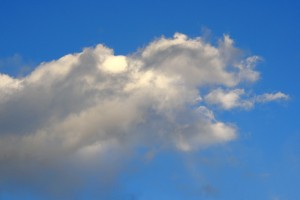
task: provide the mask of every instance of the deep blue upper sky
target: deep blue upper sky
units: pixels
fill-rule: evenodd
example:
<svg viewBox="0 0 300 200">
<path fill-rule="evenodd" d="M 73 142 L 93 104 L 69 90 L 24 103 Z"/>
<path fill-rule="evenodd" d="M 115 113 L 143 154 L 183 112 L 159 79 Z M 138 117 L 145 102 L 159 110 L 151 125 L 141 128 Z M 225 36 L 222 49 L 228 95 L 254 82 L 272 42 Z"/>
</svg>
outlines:
<svg viewBox="0 0 300 200">
<path fill-rule="evenodd" d="M 299 115 L 300 86 L 299 82 L 300 66 L 300 1 L 295 0 L 255 1 L 241 1 L 237 0 L 225 1 L 212 1 L 192 0 L 188 1 L 172 0 L 120 1 L 116 0 L 104 1 L 89 0 L 57 1 L 33 1 L 0 0 L 0 72 L 16 76 L 22 75 L 22 67 L 28 65 L 32 68 L 40 62 L 53 60 L 70 53 L 79 52 L 82 48 L 102 43 L 115 50 L 116 54 L 129 54 L 144 46 L 160 35 L 172 36 L 176 32 L 181 32 L 192 37 L 201 35 L 204 30 L 211 30 L 213 42 L 225 33 L 235 39 L 236 45 L 249 54 L 259 55 L 265 60 L 258 65 L 258 69 L 262 74 L 261 80 L 254 86 L 257 91 L 273 92 L 279 90 L 289 94 L 291 98 L 287 103 L 263 105 L 249 111 L 234 111 L 230 113 L 219 113 L 218 117 L 238 124 L 240 131 L 240 138 L 226 149 L 218 148 L 204 151 L 185 159 L 191 159 L 195 165 L 191 166 L 196 174 L 191 174 L 182 163 L 181 155 L 175 155 L 168 152 L 159 156 L 149 165 L 145 165 L 139 171 L 128 177 L 124 177 L 126 194 L 133 192 L 142 199 L 181 199 L 268 199 L 299 199 L 300 169 L 300 134 Z M 197 195 L 198 188 L 196 183 L 198 179 L 205 179 L 215 187 L 207 185 L 207 195 Z M 9 194 L 2 194 L 2 200 L 12 199 Z"/>
</svg>

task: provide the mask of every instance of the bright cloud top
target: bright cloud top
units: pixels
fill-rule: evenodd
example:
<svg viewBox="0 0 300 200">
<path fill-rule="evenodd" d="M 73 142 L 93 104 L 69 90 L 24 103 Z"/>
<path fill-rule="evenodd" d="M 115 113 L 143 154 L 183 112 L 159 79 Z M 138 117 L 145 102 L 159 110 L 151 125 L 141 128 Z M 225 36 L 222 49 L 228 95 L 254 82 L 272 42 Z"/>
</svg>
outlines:
<svg viewBox="0 0 300 200">
<path fill-rule="evenodd" d="M 114 55 L 113 50 L 99 44 L 94 48 L 86 48 L 80 53 L 67 55 L 57 60 L 40 64 L 32 73 L 23 78 L 17 79 L 4 74 L 0 74 L 0 161 L 1 165 L 9 166 L 24 160 L 39 162 L 46 159 L 90 159 L 97 158 L 104 162 L 106 152 L 114 151 L 121 152 L 125 149 L 133 149 L 138 146 L 157 146 L 176 149 L 182 151 L 190 151 L 233 140 L 237 137 L 236 129 L 234 125 L 216 119 L 211 106 L 216 105 L 223 109 L 228 110 L 238 107 L 247 108 L 253 107 L 254 103 L 265 102 L 289 98 L 285 93 L 264 94 L 255 96 L 248 95 L 246 88 L 242 88 L 243 82 L 254 82 L 258 80 L 260 74 L 254 69 L 259 57 L 255 56 L 243 58 L 241 51 L 234 47 L 232 39 L 227 35 L 215 46 L 199 38 L 189 38 L 185 35 L 176 32 L 173 38 L 159 38 L 141 50 L 128 56 Z"/>
</svg>

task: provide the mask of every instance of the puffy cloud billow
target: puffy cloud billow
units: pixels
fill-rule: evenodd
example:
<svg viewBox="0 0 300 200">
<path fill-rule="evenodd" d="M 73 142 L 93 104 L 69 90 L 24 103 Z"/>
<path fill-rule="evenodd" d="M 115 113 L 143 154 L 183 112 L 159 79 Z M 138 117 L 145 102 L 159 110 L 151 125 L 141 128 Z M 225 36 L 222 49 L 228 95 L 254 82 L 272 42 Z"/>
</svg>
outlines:
<svg viewBox="0 0 300 200">
<path fill-rule="evenodd" d="M 55 174 L 59 171 L 68 171 L 67 166 L 99 166 L 94 172 L 100 174 L 115 173 L 111 166 L 116 162 L 130 156 L 130 152 L 142 146 L 151 148 L 153 146 L 181 151 L 193 151 L 234 140 L 237 136 L 237 129 L 235 125 L 216 119 L 212 110 L 216 107 L 227 110 L 238 108 L 251 108 L 256 103 L 260 103 L 289 98 L 286 94 L 279 92 L 251 96 L 243 86 L 251 84 L 259 79 L 259 73 L 255 69 L 256 62 L 261 59 L 256 56 L 246 57 L 242 55 L 242 51 L 234 47 L 233 41 L 227 34 L 215 46 L 199 38 L 190 38 L 183 34 L 176 33 L 173 38 L 159 38 L 144 48 L 130 55 L 114 55 L 113 50 L 102 45 L 84 49 L 81 53 L 70 54 L 54 61 L 42 63 L 26 77 L 16 78 L 0 73 L 0 185 L 19 184 L 30 179 L 41 184 L 46 178 L 40 178 L 42 171 Z M 56 179 L 70 180 L 61 176 Z"/>
</svg>

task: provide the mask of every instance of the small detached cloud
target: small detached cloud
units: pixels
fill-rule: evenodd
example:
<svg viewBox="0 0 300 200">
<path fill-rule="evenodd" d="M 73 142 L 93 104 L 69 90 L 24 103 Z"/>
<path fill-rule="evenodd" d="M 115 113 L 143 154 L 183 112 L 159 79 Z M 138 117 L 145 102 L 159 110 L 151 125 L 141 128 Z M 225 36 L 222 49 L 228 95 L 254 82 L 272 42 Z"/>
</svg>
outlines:
<svg viewBox="0 0 300 200">
<path fill-rule="evenodd" d="M 284 101 L 289 99 L 289 96 L 281 92 L 273 93 L 267 93 L 260 95 L 254 96 L 250 96 L 250 94 L 246 94 L 246 93 L 244 89 L 234 89 L 230 90 L 230 89 L 225 90 L 221 88 L 218 88 L 213 90 L 207 94 L 204 98 L 205 102 L 210 105 L 216 105 L 220 108 L 226 110 L 228 110 L 236 108 L 248 109 L 253 108 L 253 106 L 257 103 L 265 103 L 273 101 Z"/>
<path fill-rule="evenodd" d="M 102 45 L 84 49 L 81 53 L 68 54 L 57 60 L 42 63 L 26 77 L 16 78 L 0 73 L 0 186 L 10 182 L 17 183 L 29 179 L 37 185 L 41 184 L 42 179 L 39 173 L 59 170 L 63 171 L 88 166 L 94 166 L 105 174 L 116 174 L 117 168 L 123 157 L 130 157 L 130 152 L 141 146 L 152 148 L 153 146 L 181 151 L 193 151 L 234 140 L 237 136 L 237 126 L 215 118 L 211 106 L 218 105 L 226 111 L 237 107 L 248 108 L 253 107 L 255 103 L 260 103 L 289 98 L 285 93 L 263 94 L 254 98 L 248 97 L 246 89 L 242 88 L 244 82 L 252 83 L 259 79 L 259 74 L 255 69 L 255 64 L 260 58 L 256 56 L 243 58 L 239 49 L 234 46 L 234 41 L 226 34 L 216 46 L 206 42 L 200 37 L 192 38 L 177 32 L 173 38 L 160 38 L 152 42 L 142 50 L 129 55 L 114 55 L 113 50 Z"/>
<path fill-rule="evenodd" d="M 290 98 L 289 95 L 287 95 L 281 92 L 277 92 L 275 93 L 267 93 L 260 95 L 257 96 L 255 100 L 257 101 L 255 102 L 266 103 L 272 101 L 277 101 L 288 100 Z"/>
</svg>

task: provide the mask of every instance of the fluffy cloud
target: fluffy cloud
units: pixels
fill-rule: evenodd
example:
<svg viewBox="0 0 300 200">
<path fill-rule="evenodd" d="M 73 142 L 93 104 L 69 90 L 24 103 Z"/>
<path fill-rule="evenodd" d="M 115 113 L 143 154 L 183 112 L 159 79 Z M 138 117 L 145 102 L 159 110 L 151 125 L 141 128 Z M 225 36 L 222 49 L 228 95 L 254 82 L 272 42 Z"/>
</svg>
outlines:
<svg viewBox="0 0 300 200">
<path fill-rule="evenodd" d="M 210 104 L 214 104 L 218 105 L 222 108 L 228 110 L 237 107 L 243 107 L 248 108 L 253 106 L 251 105 L 253 105 L 251 101 L 243 100 L 241 100 L 241 95 L 245 94 L 245 91 L 242 89 L 236 89 L 228 91 L 224 91 L 223 89 L 219 88 L 212 91 L 208 94 L 205 97 L 205 101 L 209 103 Z"/>
<path fill-rule="evenodd" d="M 228 142 L 236 138 L 236 126 L 216 119 L 210 105 L 216 104 L 227 110 L 236 107 L 251 107 L 253 103 L 248 99 L 241 99 L 241 95 L 247 94 L 244 89 L 239 88 L 242 82 L 255 82 L 259 77 L 259 73 L 254 69 L 259 57 L 241 58 L 241 51 L 234 47 L 234 42 L 229 36 L 225 35 L 216 46 L 204 41 L 200 38 L 189 38 L 185 35 L 176 32 L 173 38 L 159 38 L 141 50 L 128 56 L 114 55 L 113 50 L 101 45 L 91 48 L 87 48 L 79 53 L 67 55 L 57 60 L 40 64 L 32 73 L 25 77 L 17 79 L 4 74 L 0 76 L 0 184 L 17 176 L 21 177 L 43 167 L 47 170 L 51 170 L 54 163 L 71 163 L 75 160 L 83 161 L 87 164 L 96 162 L 101 164 L 110 162 L 107 156 L 108 153 L 117 158 L 140 146 L 157 146 L 184 151 L 191 151 L 222 143 Z M 256 102 L 263 102 L 288 98 L 282 93 L 258 95 Z"/>
</svg>

